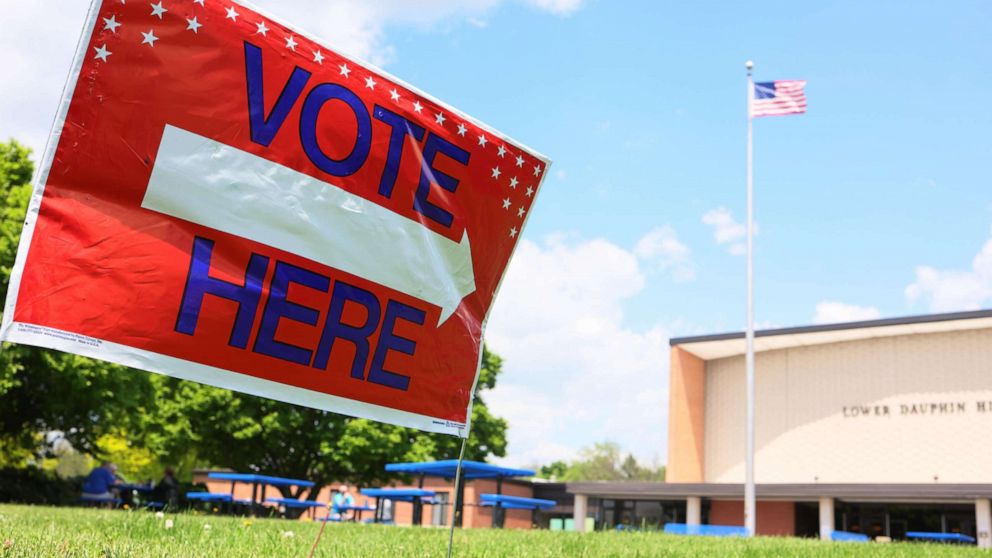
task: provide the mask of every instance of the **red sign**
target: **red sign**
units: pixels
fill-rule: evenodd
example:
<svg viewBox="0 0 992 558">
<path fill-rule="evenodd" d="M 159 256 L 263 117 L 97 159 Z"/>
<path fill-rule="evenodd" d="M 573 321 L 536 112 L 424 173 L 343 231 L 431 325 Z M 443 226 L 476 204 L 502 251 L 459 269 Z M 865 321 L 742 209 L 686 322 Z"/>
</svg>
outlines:
<svg viewBox="0 0 992 558">
<path fill-rule="evenodd" d="M 230 0 L 164 0 L 156 3 L 109 0 L 94 3 L 32 200 L 4 313 L 2 339 L 62 350 L 293 403 L 465 437 L 486 318 L 549 161 L 452 108 L 362 62 L 340 54 L 295 29 Z"/>
</svg>

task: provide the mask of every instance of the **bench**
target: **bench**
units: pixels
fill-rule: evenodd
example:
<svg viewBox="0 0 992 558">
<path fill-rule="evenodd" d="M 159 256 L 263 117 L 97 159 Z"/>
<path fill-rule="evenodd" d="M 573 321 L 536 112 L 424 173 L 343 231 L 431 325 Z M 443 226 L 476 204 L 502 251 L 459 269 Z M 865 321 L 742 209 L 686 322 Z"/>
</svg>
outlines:
<svg viewBox="0 0 992 558">
<path fill-rule="evenodd" d="M 480 494 L 480 506 L 499 506 L 506 509 L 543 510 L 553 509 L 557 504 L 555 501 L 551 500 L 521 497 L 497 494 Z"/>
<path fill-rule="evenodd" d="M 667 523 L 664 528 L 664 532 L 668 534 L 679 535 L 702 536 L 729 537 L 744 537 L 748 536 L 748 532 L 746 528 L 741 526 L 717 525 L 690 525 L 682 523 Z"/>
<path fill-rule="evenodd" d="M 831 540 L 839 542 L 870 542 L 870 537 L 865 534 L 836 530 L 831 532 Z"/>
<path fill-rule="evenodd" d="M 959 533 L 948 533 L 928 532 L 910 531 L 905 534 L 908 539 L 929 541 L 932 542 L 958 543 L 965 544 L 974 544 L 977 540 L 973 537 Z"/>
<path fill-rule="evenodd" d="M 233 501 L 231 494 L 225 494 L 206 492 L 188 492 L 185 499 L 206 502 L 216 502 L 229 503 Z"/>
</svg>

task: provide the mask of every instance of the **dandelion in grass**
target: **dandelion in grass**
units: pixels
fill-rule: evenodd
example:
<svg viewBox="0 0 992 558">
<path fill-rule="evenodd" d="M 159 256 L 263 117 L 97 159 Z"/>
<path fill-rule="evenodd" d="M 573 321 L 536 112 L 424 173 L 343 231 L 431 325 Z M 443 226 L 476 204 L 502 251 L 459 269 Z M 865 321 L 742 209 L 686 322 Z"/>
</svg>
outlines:
<svg viewBox="0 0 992 558">
<path fill-rule="evenodd" d="M 213 527 L 209 524 L 204 524 L 203 527 L 204 530 L 207 531 L 211 530 L 212 528 Z"/>
<path fill-rule="evenodd" d="M 165 515 L 162 511 L 159 511 L 155 513 L 155 517 L 158 519 L 162 519 L 166 516 Z"/>
<path fill-rule="evenodd" d="M 246 527 L 250 527 L 253 523 L 253 521 L 247 519 L 243 521 L 243 526 Z"/>
<path fill-rule="evenodd" d="M 174 526 L 174 521 L 171 519 L 169 519 L 164 522 L 164 528 L 168 530 L 168 529 L 172 529 Z"/>
<path fill-rule="evenodd" d="M 218 513 L 219 509 L 217 507 L 213 507 L 212 510 L 213 513 Z"/>
<path fill-rule="evenodd" d="M 285 531 L 281 534 L 283 538 L 291 538 L 295 537 L 295 532 L 289 531 Z"/>
</svg>

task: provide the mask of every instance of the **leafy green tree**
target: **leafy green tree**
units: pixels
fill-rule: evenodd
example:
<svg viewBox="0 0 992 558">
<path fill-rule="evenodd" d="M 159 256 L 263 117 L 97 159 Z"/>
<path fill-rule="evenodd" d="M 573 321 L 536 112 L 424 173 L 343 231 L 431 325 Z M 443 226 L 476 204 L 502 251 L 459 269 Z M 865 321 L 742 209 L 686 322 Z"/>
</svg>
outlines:
<svg viewBox="0 0 992 558">
<path fill-rule="evenodd" d="M 144 401 L 152 396 L 145 375 L 120 366 L 94 361 L 83 357 L 21 345 L 6 344 L 0 354 L 0 444 L 7 453 L 22 454 L 43 447 L 38 433 L 60 430 L 77 449 L 93 451 L 98 437 L 121 430 Z M 31 178 L 33 170 L 29 149 L 15 141 L 0 142 L 0 274 L 0 300 L 5 299 L 23 224 L 31 194 Z"/>
<path fill-rule="evenodd" d="M 561 480 L 567 473 L 569 465 L 565 461 L 557 460 L 550 464 L 539 467 L 537 473 L 536 477 L 547 479 L 553 481 Z"/>
<path fill-rule="evenodd" d="M 365 484 L 380 483 L 390 480 L 383 467 L 390 462 L 457 458 L 460 439 L 331 413 L 156 375 L 154 379 L 156 398 L 155 407 L 145 412 L 140 436 L 155 454 L 175 459 L 185 456 L 185 463 L 228 467 L 241 471 L 255 471 L 273 475 L 312 480 L 317 485 L 306 492 L 309 498 L 333 481 L 348 481 Z M 483 460 L 490 456 L 505 456 L 506 420 L 492 416 L 478 392 L 494 387 L 501 367 L 501 359 L 485 349 L 473 414 L 472 430 L 465 458 Z M 298 497 L 303 491 L 293 493 L 286 489 L 285 496 Z"/>
<path fill-rule="evenodd" d="M 560 461 L 554 463 L 547 467 L 549 471 L 557 472 L 557 480 L 565 481 L 663 481 L 665 476 L 665 470 L 663 466 L 654 468 L 641 465 L 632 454 L 623 455 L 618 444 L 611 442 L 601 442 L 580 451 L 580 457 L 566 465 Z"/>
</svg>

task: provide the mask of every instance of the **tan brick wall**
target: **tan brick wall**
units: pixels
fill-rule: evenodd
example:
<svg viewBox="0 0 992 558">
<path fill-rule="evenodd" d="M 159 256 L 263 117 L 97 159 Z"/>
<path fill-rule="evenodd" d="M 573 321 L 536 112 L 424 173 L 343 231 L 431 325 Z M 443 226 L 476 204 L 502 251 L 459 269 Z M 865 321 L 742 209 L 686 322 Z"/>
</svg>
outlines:
<svg viewBox="0 0 992 558">
<path fill-rule="evenodd" d="M 992 483 L 992 453 L 987 446 L 992 437 L 992 328 L 954 332 L 909 335 L 804 347 L 758 353 L 756 361 L 756 480 L 763 483 L 798 482 L 844 483 L 849 482 L 908 482 Z M 708 482 L 742 482 L 744 449 L 744 357 L 733 357 L 706 362 L 703 475 Z M 928 413 L 903 413 L 902 409 L 925 404 Z M 929 406 L 944 404 L 943 413 Z M 965 412 L 957 412 L 957 404 L 965 404 Z"/>
<path fill-rule="evenodd" d="M 705 364 L 703 360 L 678 347 L 672 347 L 670 354 L 670 402 L 669 411 L 668 462 L 666 470 L 666 481 L 671 482 L 699 482 L 703 480 L 703 456 L 705 405 Z"/>
</svg>

